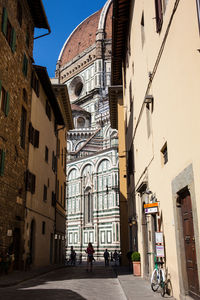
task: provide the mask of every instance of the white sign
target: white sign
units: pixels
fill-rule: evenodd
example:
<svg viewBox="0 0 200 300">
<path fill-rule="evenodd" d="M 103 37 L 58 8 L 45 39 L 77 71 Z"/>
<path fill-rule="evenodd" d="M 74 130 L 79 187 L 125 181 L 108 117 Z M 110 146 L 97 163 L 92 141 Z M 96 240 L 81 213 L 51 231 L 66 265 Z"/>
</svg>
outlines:
<svg viewBox="0 0 200 300">
<path fill-rule="evenodd" d="M 162 245 L 156 245 L 156 256 L 159 257 L 165 257 L 164 252 L 164 246 Z"/>
<path fill-rule="evenodd" d="M 158 207 L 147 207 L 149 208 L 145 208 L 145 214 L 150 214 L 159 212 L 158 211 Z"/>
<path fill-rule="evenodd" d="M 163 244 L 163 233 L 161 232 L 155 232 L 156 245 L 157 244 Z"/>
</svg>

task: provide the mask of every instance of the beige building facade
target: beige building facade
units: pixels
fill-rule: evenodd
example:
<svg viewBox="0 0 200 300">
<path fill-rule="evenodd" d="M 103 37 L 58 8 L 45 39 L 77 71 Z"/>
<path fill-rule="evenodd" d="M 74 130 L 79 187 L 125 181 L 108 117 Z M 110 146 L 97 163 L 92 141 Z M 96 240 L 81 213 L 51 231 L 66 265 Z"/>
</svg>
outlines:
<svg viewBox="0 0 200 300">
<path fill-rule="evenodd" d="M 113 44 L 112 86 L 123 84 L 124 117 L 126 138 L 127 164 L 128 201 L 132 203 L 132 217 L 136 220 L 135 231 L 131 240 L 133 248 L 137 248 L 141 255 L 141 269 L 143 277 L 150 278 L 154 265 L 154 254 L 163 261 L 172 285 L 173 295 L 176 299 L 200 299 L 200 293 L 200 250 L 199 221 L 200 208 L 199 195 L 200 191 L 199 180 L 199 149 L 198 134 L 200 125 L 198 113 L 199 107 L 198 95 L 200 70 L 199 53 L 199 1 L 176 0 L 138 1 L 126 1 L 125 10 L 122 1 L 114 1 L 114 18 L 113 27 L 114 31 Z M 116 109 L 116 98 L 111 104 L 111 119 L 114 119 L 117 113 Z M 124 16 L 129 18 L 129 23 L 124 21 Z M 160 233 L 161 240 L 156 232 Z"/>
<path fill-rule="evenodd" d="M 32 92 L 31 115 L 31 121 L 29 125 L 29 150 L 28 169 L 26 173 L 26 186 L 27 190 L 26 199 L 25 239 L 25 256 L 24 260 L 27 261 L 27 257 L 31 257 L 32 266 L 35 267 L 46 265 L 57 261 L 56 250 L 54 251 L 56 237 L 55 233 L 56 227 L 56 207 L 57 193 L 56 189 L 57 169 L 57 125 L 65 126 L 64 119 L 45 67 L 35 66 L 32 76 Z M 57 255 L 62 257 L 61 250 Z M 65 226 L 65 218 L 64 223 Z"/>
</svg>

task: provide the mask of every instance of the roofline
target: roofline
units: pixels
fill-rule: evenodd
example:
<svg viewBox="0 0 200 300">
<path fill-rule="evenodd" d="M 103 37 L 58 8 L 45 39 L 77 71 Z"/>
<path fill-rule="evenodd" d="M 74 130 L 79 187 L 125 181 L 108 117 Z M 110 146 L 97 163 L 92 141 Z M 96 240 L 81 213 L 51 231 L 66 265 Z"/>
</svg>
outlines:
<svg viewBox="0 0 200 300">
<path fill-rule="evenodd" d="M 74 125 L 72 115 L 71 105 L 70 103 L 68 91 L 67 86 L 64 84 L 52 84 L 53 89 L 57 97 L 58 103 L 63 116 L 64 122 L 68 132 L 68 130 L 70 130 L 74 129 Z"/>
<path fill-rule="evenodd" d="M 47 96 L 52 108 L 54 112 L 55 118 L 58 125 L 65 125 L 63 117 L 56 97 L 49 77 L 47 71 L 46 67 L 35 65 L 33 65 L 33 67 L 37 74 L 40 81 Z"/>
<path fill-rule="evenodd" d="M 34 25 L 37 28 L 43 28 L 48 30 L 50 34 L 51 30 L 48 21 L 43 4 L 42 0 L 27 0 L 28 5 L 33 19 Z"/>
<path fill-rule="evenodd" d="M 121 85 L 122 83 L 122 64 L 126 50 L 127 32 L 128 34 L 129 22 L 130 18 L 129 16 L 130 12 L 131 0 L 113 0 L 113 11 L 112 34 L 112 47 L 111 80 L 111 84 L 114 85 Z M 133 4 L 134 6 L 134 2 L 133 0 Z"/>
</svg>

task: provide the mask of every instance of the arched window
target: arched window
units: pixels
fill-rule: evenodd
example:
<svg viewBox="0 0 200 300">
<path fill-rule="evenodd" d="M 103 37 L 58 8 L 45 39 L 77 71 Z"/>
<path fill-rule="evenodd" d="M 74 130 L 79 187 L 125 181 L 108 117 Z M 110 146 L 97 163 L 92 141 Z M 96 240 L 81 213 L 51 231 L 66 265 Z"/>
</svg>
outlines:
<svg viewBox="0 0 200 300">
<path fill-rule="evenodd" d="M 85 125 L 85 119 L 82 117 L 78 117 L 77 122 L 77 128 L 83 128 Z"/>
<path fill-rule="evenodd" d="M 93 211 L 92 198 L 91 189 L 89 188 L 85 191 L 84 198 L 84 214 L 85 224 L 92 223 L 93 219 Z"/>
</svg>

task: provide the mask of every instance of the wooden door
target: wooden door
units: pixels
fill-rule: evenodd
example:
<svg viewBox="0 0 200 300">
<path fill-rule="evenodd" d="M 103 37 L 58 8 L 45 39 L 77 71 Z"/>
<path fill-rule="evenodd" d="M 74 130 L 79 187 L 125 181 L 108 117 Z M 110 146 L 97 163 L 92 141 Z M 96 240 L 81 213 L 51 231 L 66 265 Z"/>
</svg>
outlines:
<svg viewBox="0 0 200 300">
<path fill-rule="evenodd" d="M 186 260 L 186 267 L 188 279 L 188 284 L 189 294 L 195 299 L 200 299 L 199 285 L 198 274 L 197 264 L 196 257 L 196 252 L 195 241 L 194 232 L 193 221 L 192 206 L 191 199 L 190 195 L 188 190 L 188 192 L 181 201 L 181 207 L 182 215 L 183 227 L 184 241 Z"/>
</svg>

